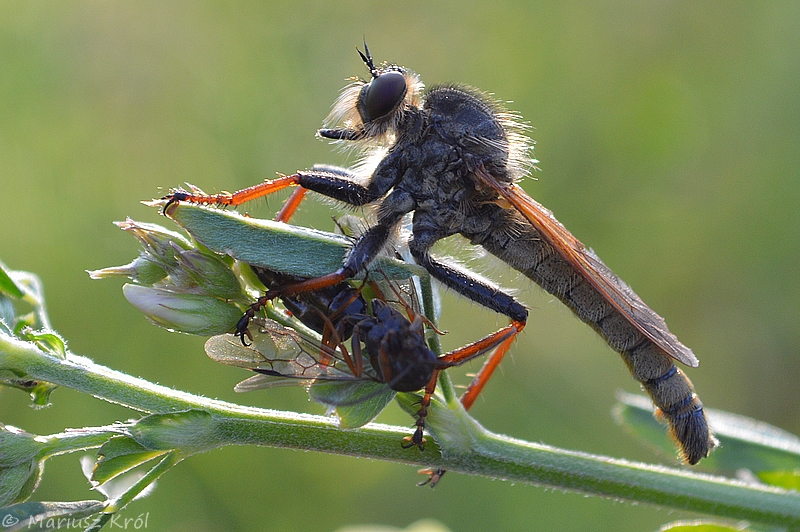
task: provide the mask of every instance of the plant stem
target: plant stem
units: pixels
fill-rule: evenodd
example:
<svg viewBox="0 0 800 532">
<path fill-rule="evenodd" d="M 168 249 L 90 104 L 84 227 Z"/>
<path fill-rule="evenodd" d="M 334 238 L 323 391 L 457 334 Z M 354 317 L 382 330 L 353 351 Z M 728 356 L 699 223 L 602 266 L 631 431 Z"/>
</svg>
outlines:
<svg viewBox="0 0 800 532">
<path fill-rule="evenodd" d="M 745 519 L 778 526 L 800 528 L 800 494 L 675 469 L 631 462 L 516 440 L 488 432 L 459 408 L 439 408 L 431 410 L 430 425 L 438 435 L 438 443 L 430 442 L 423 453 L 400 448 L 400 440 L 410 429 L 373 424 L 354 430 L 339 430 L 332 418 L 246 407 L 196 396 L 135 378 L 96 364 L 88 359 L 70 354 L 63 360 L 49 355 L 31 344 L 0 335 L 0 368 L 78 390 L 143 412 L 165 413 L 197 409 L 211 414 L 215 439 L 207 448 L 225 445 L 260 445 L 285 447 L 380 459 L 525 482 L 538 485 L 738 519 Z"/>
</svg>

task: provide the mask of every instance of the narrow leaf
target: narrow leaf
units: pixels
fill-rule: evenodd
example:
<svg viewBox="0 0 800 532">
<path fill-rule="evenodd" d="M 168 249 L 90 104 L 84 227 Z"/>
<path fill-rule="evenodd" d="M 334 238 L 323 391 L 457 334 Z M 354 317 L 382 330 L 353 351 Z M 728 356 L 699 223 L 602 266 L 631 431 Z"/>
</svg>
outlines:
<svg viewBox="0 0 800 532">
<path fill-rule="evenodd" d="M 800 491 L 800 469 L 796 469 L 791 471 L 780 470 L 776 471 L 762 471 L 758 473 L 758 476 L 764 483 L 790 490 Z"/>
<path fill-rule="evenodd" d="M 144 463 L 164 454 L 167 451 L 154 451 L 148 450 L 133 440 L 127 437 L 114 437 L 101 447 L 98 452 L 99 457 L 91 473 L 89 480 L 98 484 L 102 484 Z"/>
<path fill-rule="evenodd" d="M 11 278 L 6 271 L 6 267 L 0 262 L 0 293 L 15 299 L 21 299 L 24 297 L 24 293 Z"/>
</svg>

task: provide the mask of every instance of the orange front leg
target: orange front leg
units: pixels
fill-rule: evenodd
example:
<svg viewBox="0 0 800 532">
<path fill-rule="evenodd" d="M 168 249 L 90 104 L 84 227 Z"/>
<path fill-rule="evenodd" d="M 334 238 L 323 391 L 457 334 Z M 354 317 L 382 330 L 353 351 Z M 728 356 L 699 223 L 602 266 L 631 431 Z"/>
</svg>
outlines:
<svg viewBox="0 0 800 532">
<path fill-rule="evenodd" d="M 296 211 L 308 190 L 302 187 L 297 187 L 292 193 L 275 216 L 276 221 L 287 223 Z"/>
<path fill-rule="evenodd" d="M 229 206 L 237 206 L 257 198 L 265 196 L 291 186 L 298 186 L 300 177 L 296 174 L 286 176 L 283 175 L 273 180 L 268 180 L 261 183 L 238 191 L 233 193 L 222 193 L 213 195 L 189 192 L 182 190 L 176 190 L 161 199 L 168 200 L 164 208 L 165 213 L 172 204 L 182 201 L 198 204 Z"/>
</svg>

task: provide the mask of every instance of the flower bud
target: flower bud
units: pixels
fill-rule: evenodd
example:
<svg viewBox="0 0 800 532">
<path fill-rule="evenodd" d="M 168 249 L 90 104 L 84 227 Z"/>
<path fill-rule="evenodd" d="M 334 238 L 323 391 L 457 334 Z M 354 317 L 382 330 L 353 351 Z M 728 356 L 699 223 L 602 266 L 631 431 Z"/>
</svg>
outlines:
<svg viewBox="0 0 800 532">
<path fill-rule="evenodd" d="M 180 291 L 184 289 L 196 293 L 200 293 L 224 299 L 237 299 L 243 296 L 240 283 L 228 264 L 219 256 L 198 250 L 189 250 L 183 251 L 176 248 L 177 267 L 170 272 L 171 280 L 175 290 Z"/>
<path fill-rule="evenodd" d="M 99 270 L 87 271 L 92 279 L 100 279 L 114 277 L 126 277 L 140 284 L 150 286 L 166 278 L 168 274 L 166 270 L 155 262 L 143 254 L 130 263 L 124 266 L 104 268 Z"/>
<path fill-rule="evenodd" d="M 178 267 L 178 261 L 175 250 L 186 250 L 191 248 L 190 242 L 180 234 L 166 229 L 158 225 L 138 222 L 129 218 L 122 222 L 114 222 L 122 229 L 133 235 L 143 246 L 140 256 L 130 263 L 123 266 L 106 268 L 88 272 L 93 279 L 99 279 L 118 276 L 127 277 L 138 283 L 150 286 L 165 279 L 171 271 Z"/>
<path fill-rule="evenodd" d="M 123 288 L 123 294 L 129 302 L 141 311 L 151 320 L 157 324 L 172 330 L 189 334 L 210 336 L 224 333 L 232 329 L 241 317 L 242 312 L 236 305 L 209 295 L 199 294 L 181 293 L 165 289 L 132 284 L 125 284 Z"/>
<path fill-rule="evenodd" d="M 226 260 L 221 256 L 204 248 L 196 248 L 181 235 L 157 225 L 136 222 L 128 218 L 125 222 L 117 222 L 118 226 L 134 235 L 143 246 L 140 256 L 127 265 L 102 269 L 88 272 L 93 279 L 112 277 L 126 277 L 141 285 L 161 288 L 170 292 L 211 296 L 222 299 L 244 301 L 247 297 L 243 291 L 238 278 L 231 268 L 232 259 Z"/>
<path fill-rule="evenodd" d="M 185 237 L 178 233 L 167 229 L 159 225 L 135 221 L 128 217 L 124 222 L 115 222 L 117 226 L 124 230 L 129 232 L 140 241 L 148 254 L 167 260 L 172 260 L 174 255 L 173 249 L 173 243 L 178 245 L 183 249 L 191 249 L 192 245 Z"/>
</svg>

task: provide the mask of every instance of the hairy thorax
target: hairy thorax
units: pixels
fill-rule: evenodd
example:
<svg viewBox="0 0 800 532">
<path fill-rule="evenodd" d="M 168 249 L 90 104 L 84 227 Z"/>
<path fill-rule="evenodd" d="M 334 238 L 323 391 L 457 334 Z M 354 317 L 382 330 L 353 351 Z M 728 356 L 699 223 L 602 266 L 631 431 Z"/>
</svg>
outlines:
<svg viewBox="0 0 800 532">
<path fill-rule="evenodd" d="M 501 176 L 508 176 L 506 169 L 508 156 L 505 132 L 498 120 L 486 103 L 472 93 L 453 87 L 435 88 L 428 94 L 424 108 L 405 117 L 409 125 L 390 151 L 394 154 L 383 162 L 394 167 L 391 172 L 402 177 L 395 187 L 409 194 L 415 201 L 415 226 L 417 220 L 435 224 L 442 236 L 458 233 L 474 234 L 488 230 L 485 205 L 494 203 L 498 199 L 497 192 L 483 185 L 473 172 L 479 166 L 491 169 Z"/>
</svg>

